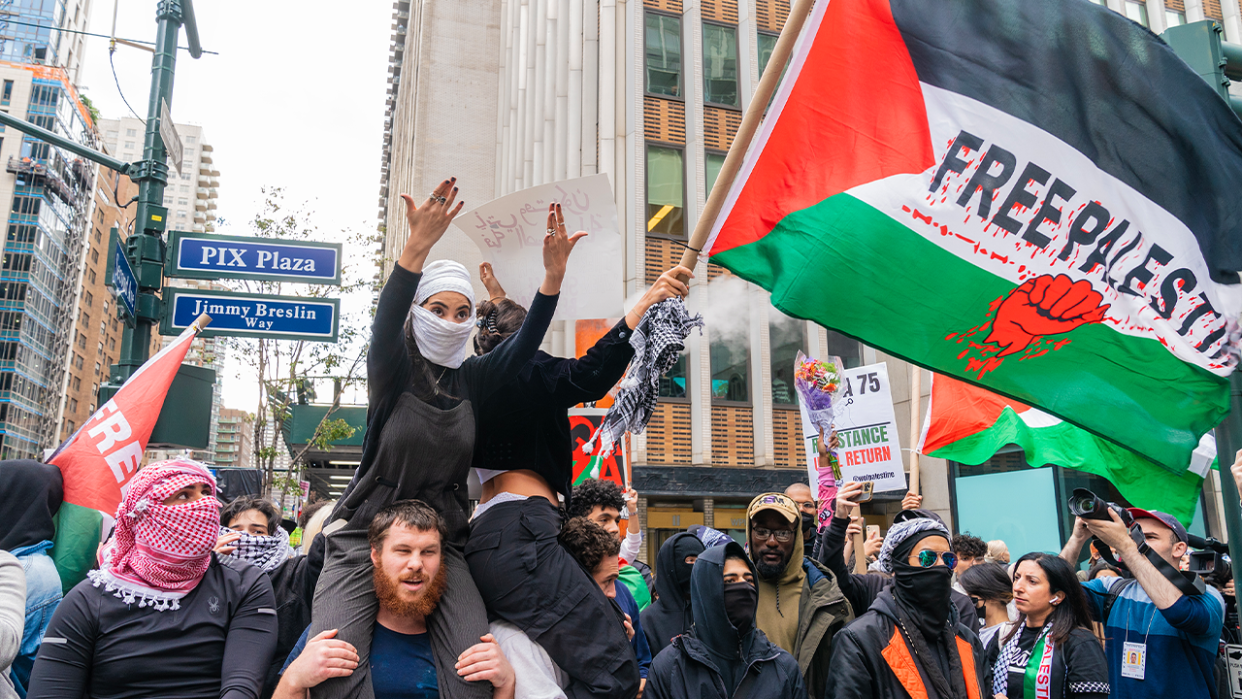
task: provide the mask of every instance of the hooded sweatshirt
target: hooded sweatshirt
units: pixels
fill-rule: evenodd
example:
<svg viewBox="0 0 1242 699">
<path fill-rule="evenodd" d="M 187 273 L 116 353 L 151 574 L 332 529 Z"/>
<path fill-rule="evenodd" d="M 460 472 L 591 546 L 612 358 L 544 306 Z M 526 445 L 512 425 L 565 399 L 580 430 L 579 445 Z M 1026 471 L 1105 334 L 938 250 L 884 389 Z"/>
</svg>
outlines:
<svg viewBox="0 0 1242 699">
<path fill-rule="evenodd" d="M 672 638 L 688 631 L 693 621 L 691 614 L 691 599 L 678 583 L 680 564 L 684 565 L 684 555 L 679 557 L 678 553 L 693 551 L 693 555 L 702 555 L 703 543 L 690 532 L 681 532 L 668 539 L 661 547 L 657 556 L 657 574 L 655 586 L 659 598 L 642 612 L 640 618 L 653 657 L 668 646 Z"/>
<path fill-rule="evenodd" d="M 694 625 L 690 632 L 677 638 L 653 662 L 645 695 L 645 699 L 730 699 L 748 674 L 752 677 L 747 696 L 751 699 L 782 698 L 798 699 L 808 696 L 796 660 L 770 642 L 750 624 L 741 630 L 733 626 L 725 606 L 723 571 L 725 559 L 731 554 L 747 561 L 753 573 L 754 569 L 740 545 L 731 541 L 724 545 L 711 547 L 701 554 L 694 565 L 691 582 L 692 596 L 696 601 L 693 609 Z"/>
<path fill-rule="evenodd" d="M 759 630 L 763 631 L 771 641 L 784 650 L 793 653 L 796 646 L 799 622 L 799 605 L 806 574 L 803 568 L 804 546 L 800 526 L 798 522 L 792 553 L 780 577 L 774 581 L 763 580 L 756 575 L 759 597 L 757 623 Z M 746 541 L 751 541 L 751 518 L 749 512 L 746 521 Z"/>
<path fill-rule="evenodd" d="M 7 460 L 0 463 L 0 550 L 12 552 L 36 545 L 53 539 L 55 531 L 53 520 L 61 505 L 63 497 L 63 479 L 60 471 L 57 467 L 29 460 Z"/>
</svg>

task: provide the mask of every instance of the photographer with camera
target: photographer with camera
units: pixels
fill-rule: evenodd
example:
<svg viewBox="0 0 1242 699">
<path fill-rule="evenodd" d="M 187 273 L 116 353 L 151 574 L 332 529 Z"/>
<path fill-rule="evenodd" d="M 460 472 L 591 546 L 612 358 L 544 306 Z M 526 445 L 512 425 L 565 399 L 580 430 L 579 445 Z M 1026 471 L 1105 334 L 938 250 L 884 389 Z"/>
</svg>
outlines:
<svg viewBox="0 0 1242 699">
<path fill-rule="evenodd" d="M 1120 563 L 1134 578 L 1106 577 L 1082 583 L 1095 619 L 1106 625 L 1107 649 L 1112 695 L 1140 699 L 1175 696 L 1185 699 L 1208 699 L 1214 696 L 1216 658 L 1224 613 L 1224 600 L 1216 590 L 1180 577 L 1176 564 L 1188 550 L 1188 535 L 1184 527 L 1170 514 L 1133 508 L 1123 509 L 1111 503 L 1106 503 L 1084 490 L 1085 500 L 1076 492 L 1071 508 L 1077 515 L 1072 536 L 1061 553 L 1062 558 L 1075 567 L 1082 548 L 1093 536 L 1099 539 L 1101 554 L 1107 556 L 1106 546 L 1115 551 Z"/>
</svg>

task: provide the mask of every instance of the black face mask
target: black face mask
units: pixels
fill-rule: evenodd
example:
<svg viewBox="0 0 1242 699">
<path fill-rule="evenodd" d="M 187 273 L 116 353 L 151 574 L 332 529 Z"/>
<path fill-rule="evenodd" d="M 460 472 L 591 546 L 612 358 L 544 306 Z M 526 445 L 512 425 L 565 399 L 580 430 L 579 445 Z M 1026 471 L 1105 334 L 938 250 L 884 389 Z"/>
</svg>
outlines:
<svg viewBox="0 0 1242 699">
<path fill-rule="evenodd" d="M 986 617 L 986 604 L 981 604 L 976 607 L 976 612 L 979 619 L 981 623 L 985 621 Z"/>
<path fill-rule="evenodd" d="M 909 565 L 905 560 L 894 562 L 894 594 L 897 600 L 911 616 L 926 638 L 933 638 L 939 636 L 949 617 L 953 606 L 951 599 L 952 572 L 947 566 L 936 566 L 929 568 Z"/>
<path fill-rule="evenodd" d="M 801 524 L 804 535 L 804 542 L 814 530 L 816 525 L 816 516 L 813 514 L 803 512 L 801 515 Z"/>
<path fill-rule="evenodd" d="M 757 608 L 758 595 L 756 586 L 751 583 L 750 582 L 725 583 L 723 587 L 723 597 L 724 605 L 728 619 L 735 629 L 742 633 L 749 631 L 753 626 Z"/>
</svg>

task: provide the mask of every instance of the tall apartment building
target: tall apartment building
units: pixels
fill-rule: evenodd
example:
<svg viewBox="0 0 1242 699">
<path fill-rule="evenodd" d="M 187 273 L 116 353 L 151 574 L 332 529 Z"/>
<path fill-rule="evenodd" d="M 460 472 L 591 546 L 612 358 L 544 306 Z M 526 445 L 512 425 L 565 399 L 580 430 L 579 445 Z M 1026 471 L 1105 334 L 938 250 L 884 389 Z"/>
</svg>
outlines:
<svg viewBox="0 0 1242 699">
<path fill-rule="evenodd" d="M 134 208 L 123 206 L 137 194 L 138 188 L 129 178 L 110 169 L 100 167 L 94 198 L 94 208 L 77 277 L 76 306 L 72 339 L 63 383 L 59 442 L 65 440 L 92 415 L 96 408 L 99 385 L 107 382 L 110 368 L 120 357 L 124 321 L 118 318 L 116 301 L 108 287 L 107 271 L 112 250 L 110 246 L 110 231 L 115 226 L 122 244 L 131 231 Z M 150 353 L 158 352 L 162 339 L 157 335 L 152 338 Z"/>
<path fill-rule="evenodd" d="M 243 410 L 225 408 L 220 410 L 216 432 L 215 465 L 222 468 L 253 468 L 253 421 L 249 413 Z"/>
<path fill-rule="evenodd" d="M 610 280 L 629 297 L 679 260 L 790 10 L 789 0 L 618 0 L 462 0 L 456 3 L 395 2 L 390 89 L 379 207 L 387 232 L 382 254 L 389 272 L 408 235 L 398 194 L 407 192 L 420 199 L 447 175 L 458 175 L 463 199 L 477 203 L 542 183 L 599 173 L 609 174 L 624 240 L 623 279 Z M 920 395 L 911 396 L 913 366 L 819 326 L 786 318 L 772 307 L 764 291 L 700 261 L 689 302 L 692 310 L 711 310 L 705 334 L 691 333 L 684 356 L 663 383 L 657 410 L 644 435 L 634 435 L 630 454 L 635 487 L 640 491 L 640 525 L 650 531 L 646 561 L 672 532 L 699 522 L 741 537 L 749 498 L 806 478 L 799 414 L 790 388 L 793 359 L 798 350 L 815 357 L 841 356 L 848 366 L 886 362 L 904 458 L 918 438 L 910 433 L 911 410 L 925 411 L 931 376 L 923 371 Z M 970 514 L 980 478 L 1033 478 L 1022 490 L 1053 509 L 1050 518 L 1068 520 L 1055 494 L 1082 486 L 1117 495 L 1102 479 L 1059 468 L 1030 469 L 1020 450 L 1004 452 L 980 467 L 921 457 L 923 504 L 951 522 Z M 1223 22 L 1228 40 L 1242 41 L 1238 0 L 1098 0 L 1158 32 L 1172 24 L 1210 18 Z M 464 235 L 451 231 L 431 254 L 472 264 L 481 257 Z M 884 525 L 899 508 L 900 493 L 885 493 L 863 509 L 870 522 Z M 555 355 L 573 356 L 574 328 L 555 322 L 544 345 Z M 460 52 L 464 44 L 496 47 L 495 51 Z M 1054 541 L 1027 549 L 1061 547 Z"/>
<path fill-rule="evenodd" d="M 3 290 L 0 318 L 0 458 L 35 458 L 58 441 L 60 411 L 77 309 L 75 301 L 79 272 L 90 222 L 97 167 L 93 163 L 17 132 L 0 132 L 0 161 L 5 162 L 5 174 L 0 176 L 0 203 L 9 210 L 0 280 Z M 98 147 L 92 115 L 78 94 L 65 69 L 53 66 L 0 61 L 0 108 L 93 148 Z"/>
<path fill-rule="evenodd" d="M 163 205 L 169 209 L 168 231 L 179 230 L 199 232 L 211 232 L 215 230 L 216 212 L 220 172 L 213 163 L 213 148 L 205 139 L 202 127 L 188 124 L 177 124 L 176 129 L 183 143 L 183 163 L 179 174 L 171 164 Z M 100 134 L 110 153 L 129 163 L 141 158 L 145 128 L 142 122 L 132 116 L 118 119 L 101 119 L 99 123 Z"/>
<path fill-rule="evenodd" d="M 64 68 L 70 84 L 77 85 L 79 80 L 86 37 L 83 33 L 89 20 L 91 0 L 42 0 L 38 2 L 6 0 L 0 7 L 0 60 L 17 63 L 60 66 Z"/>
</svg>

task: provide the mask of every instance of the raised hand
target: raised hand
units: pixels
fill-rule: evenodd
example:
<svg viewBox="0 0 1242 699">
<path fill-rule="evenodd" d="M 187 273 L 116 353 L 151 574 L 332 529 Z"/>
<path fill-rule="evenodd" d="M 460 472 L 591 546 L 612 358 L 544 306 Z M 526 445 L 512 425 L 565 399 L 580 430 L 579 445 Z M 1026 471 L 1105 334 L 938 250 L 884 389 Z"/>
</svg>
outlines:
<svg viewBox="0 0 1242 699">
<path fill-rule="evenodd" d="M 625 317 L 627 325 L 632 329 L 636 328 L 643 316 L 650 307 L 667 299 L 676 296 L 683 298 L 689 294 L 688 280 L 694 278 L 692 271 L 684 266 L 677 265 L 663 273 L 656 281 L 644 294 Z"/>
<path fill-rule="evenodd" d="M 543 243 L 543 257 L 545 269 L 545 279 L 539 291 L 546 295 L 555 295 L 559 293 L 566 269 L 568 257 L 579 240 L 587 236 L 587 232 L 579 231 L 571 236 L 566 233 L 563 211 L 560 204 L 550 204 L 548 213 L 546 234 Z"/>
<path fill-rule="evenodd" d="M 1044 275 L 1028 281 L 1013 291 L 997 309 L 991 332 L 985 341 L 1003 346 L 1001 357 L 1019 352 L 1026 348 L 1035 337 L 1067 333 L 1085 324 L 1100 322 L 1109 308 L 1107 304 L 1102 305 L 1103 297 L 1087 280 L 1072 281 L 1066 274 L 1056 275 Z"/>
<path fill-rule="evenodd" d="M 840 486 L 837 491 L 835 506 L 835 516 L 839 518 L 850 517 L 853 511 L 859 504 L 855 499 L 862 495 L 864 485 L 860 482 L 855 482 L 851 481 Z M 857 533 L 863 533 L 860 528 Z"/>
<path fill-rule="evenodd" d="M 506 298 L 506 293 L 496 277 L 495 277 L 492 264 L 488 262 L 484 262 L 479 265 L 479 271 L 480 279 L 485 288 L 488 293 L 489 299 L 493 301 L 500 299 Z"/>
<path fill-rule="evenodd" d="M 398 262 L 401 266 L 411 272 L 420 273 L 426 258 L 434 244 L 440 240 L 454 217 L 459 213 L 464 205 L 464 201 L 454 204 L 458 191 L 455 177 L 442 182 L 421 205 L 416 205 L 412 196 L 404 193 L 400 195 L 406 206 L 406 216 L 410 234 Z"/>
<path fill-rule="evenodd" d="M 920 508 L 923 500 L 922 496 L 909 491 L 903 499 L 901 505 L 902 510 L 911 510 Z"/>
</svg>

